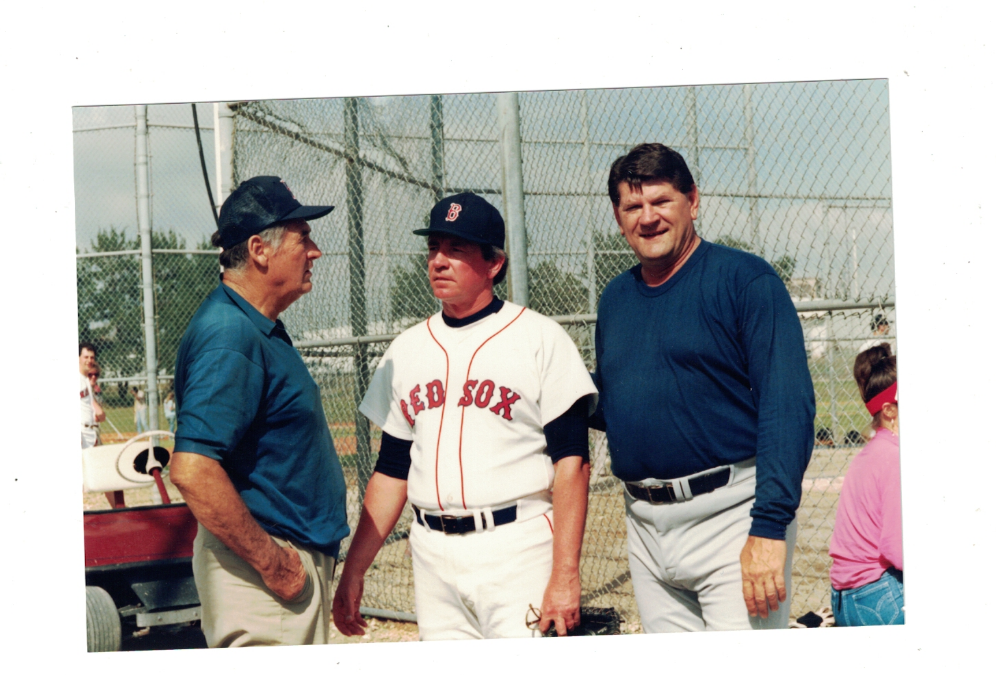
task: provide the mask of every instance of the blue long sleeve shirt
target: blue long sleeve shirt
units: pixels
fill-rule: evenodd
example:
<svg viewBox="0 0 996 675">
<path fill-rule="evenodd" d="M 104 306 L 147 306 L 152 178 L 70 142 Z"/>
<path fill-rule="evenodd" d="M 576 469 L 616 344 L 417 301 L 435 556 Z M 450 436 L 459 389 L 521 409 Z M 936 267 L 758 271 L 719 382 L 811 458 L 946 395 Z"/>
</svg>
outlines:
<svg viewBox="0 0 996 675">
<path fill-rule="evenodd" d="M 815 399 L 800 322 L 788 292 L 772 267 L 758 256 L 702 241 L 680 270 L 664 284 L 651 288 L 643 282 L 639 265 L 610 281 L 600 300 L 596 330 L 596 382 L 600 395 L 592 426 L 606 430 L 614 474 L 626 481 L 676 478 L 756 457 L 757 484 L 750 535 L 782 540 L 800 502 L 802 477 L 812 452 Z"/>
</svg>

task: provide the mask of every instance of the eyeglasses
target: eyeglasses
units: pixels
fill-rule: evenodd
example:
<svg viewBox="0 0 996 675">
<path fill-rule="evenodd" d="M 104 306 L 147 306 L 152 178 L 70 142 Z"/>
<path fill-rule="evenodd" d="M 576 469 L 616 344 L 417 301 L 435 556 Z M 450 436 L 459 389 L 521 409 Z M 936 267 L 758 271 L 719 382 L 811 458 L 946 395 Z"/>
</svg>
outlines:
<svg viewBox="0 0 996 675">
<path fill-rule="evenodd" d="M 541 612 L 530 604 L 525 617 L 525 626 L 531 630 L 538 630 L 539 625 L 541 618 Z"/>
</svg>

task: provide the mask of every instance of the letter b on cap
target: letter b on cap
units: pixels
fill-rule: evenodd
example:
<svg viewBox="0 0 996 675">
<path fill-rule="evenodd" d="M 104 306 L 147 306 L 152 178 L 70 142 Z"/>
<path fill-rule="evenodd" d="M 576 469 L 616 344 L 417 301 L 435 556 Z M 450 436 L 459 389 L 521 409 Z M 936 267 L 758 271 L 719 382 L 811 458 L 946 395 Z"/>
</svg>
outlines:
<svg viewBox="0 0 996 675">
<path fill-rule="evenodd" d="M 455 221 L 459 214 L 462 209 L 461 205 L 457 203 L 451 203 L 449 210 L 445 218 L 445 221 L 450 222 Z"/>
</svg>

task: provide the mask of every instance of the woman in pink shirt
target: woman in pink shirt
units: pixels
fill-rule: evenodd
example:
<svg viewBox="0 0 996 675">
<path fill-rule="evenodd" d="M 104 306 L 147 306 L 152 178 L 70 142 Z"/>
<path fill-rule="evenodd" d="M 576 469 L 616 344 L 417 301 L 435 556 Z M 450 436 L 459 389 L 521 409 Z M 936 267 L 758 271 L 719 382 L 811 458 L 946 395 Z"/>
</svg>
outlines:
<svg viewBox="0 0 996 675">
<path fill-rule="evenodd" d="M 829 549 L 833 561 L 830 573 L 832 609 L 837 626 L 855 626 L 905 624 L 902 549 L 897 387 L 897 362 L 889 344 L 884 343 L 859 353 L 854 364 L 854 376 L 863 400 L 872 418 L 874 435 L 852 462 L 845 477 L 837 510 L 836 522 Z"/>
</svg>

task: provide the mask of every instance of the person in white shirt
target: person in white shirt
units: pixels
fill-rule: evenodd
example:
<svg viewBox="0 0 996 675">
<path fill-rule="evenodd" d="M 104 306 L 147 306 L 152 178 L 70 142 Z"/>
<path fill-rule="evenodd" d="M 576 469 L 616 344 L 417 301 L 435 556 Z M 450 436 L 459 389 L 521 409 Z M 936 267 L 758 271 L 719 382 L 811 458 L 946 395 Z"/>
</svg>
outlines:
<svg viewBox="0 0 996 675">
<path fill-rule="evenodd" d="M 879 345 L 885 343 L 889 344 L 893 352 L 897 351 L 894 338 L 889 338 L 890 330 L 890 325 L 888 319 L 882 314 L 876 314 L 871 321 L 872 338 L 862 343 L 858 348 L 857 353 L 861 353 L 871 348 Z"/>
<path fill-rule="evenodd" d="M 95 400 L 93 388 L 89 377 L 90 371 L 96 368 L 96 349 L 94 345 L 84 342 L 79 345 L 80 400 L 81 404 L 81 448 L 85 449 L 96 445 L 99 441 L 98 431 L 99 423 L 105 419 L 104 411 Z"/>
</svg>

